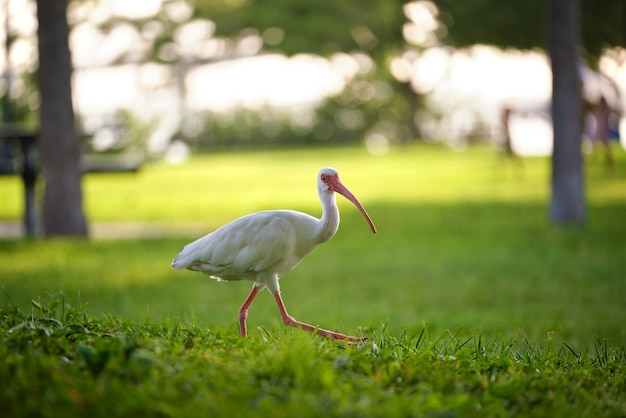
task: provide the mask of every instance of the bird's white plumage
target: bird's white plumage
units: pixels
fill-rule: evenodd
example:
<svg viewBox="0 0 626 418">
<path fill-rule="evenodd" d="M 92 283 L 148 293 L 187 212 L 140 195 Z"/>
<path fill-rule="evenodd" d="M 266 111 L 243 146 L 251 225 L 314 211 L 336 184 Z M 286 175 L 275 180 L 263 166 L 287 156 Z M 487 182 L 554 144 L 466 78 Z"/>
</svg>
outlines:
<svg viewBox="0 0 626 418">
<path fill-rule="evenodd" d="M 273 210 L 254 213 L 240 218 L 227 224 L 213 232 L 185 246 L 171 264 L 174 269 L 188 269 L 205 273 L 218 280 L 260 280 L 261 284 L 272 287 L 272 283 L 267 283 L 267 277 L 257 277 L 265 273 L 277 279 L 292 269 L 321 243 L 311 239 L 315 234 L 320 220 L 303 213 L 287 210 Z"/>
<path fill-rule="evenodd" d="M 255 283 L 253 290 L 240 309 L 239 317 L 242 336 L 246 335 L 246 317 L 249 306 L 259 290 L 266 287 L 275 295 L 284 323 L 338 339 L 361 340 L 356 337 L 352 337 L 317 328 L 297 321 L 287 313 L 281 298 L 278 280 L 297 265 L 320 244 L 332 238 L 338 229 L 339 221 L 339 213 L 335 200 L 335 192 L 340 193 L 355 204 L 364 215 L 374 233 L 376 229 L 368 214 L 351 192 L 340 182 L 336 170 L 324 167 L 318 174 L 317 183 L 318 193 L 322 206 L 322 217 L 319 219 L 304 213 L 289 210 L 272 210 L 259 212 L 244 216 L 185 246 L 170 264 L 176 270 L 187 269 L 204 273 L 219 280 L 249 280 Z"/>
</svg>

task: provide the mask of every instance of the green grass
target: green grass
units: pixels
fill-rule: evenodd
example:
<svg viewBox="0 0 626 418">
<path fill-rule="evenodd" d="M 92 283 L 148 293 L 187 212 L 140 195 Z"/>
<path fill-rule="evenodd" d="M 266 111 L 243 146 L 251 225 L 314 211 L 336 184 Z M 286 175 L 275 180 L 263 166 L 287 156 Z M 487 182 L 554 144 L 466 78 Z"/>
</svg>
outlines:
<svg viewBox="0 0 626 418">
<path fill-rule="evenodd" d="M 618 151 L 616 172 L 607 173 L 598 159 L 586 164 L 589 222 L 582 228 L 556 228 L 548 223 L 549 159 L 525 159 L 522 168 L 496 158 L 492 150 L 481 147 L 457 154 L 432 145 L 397 148 L 384 157 L 375 157 L 358 148 L 277 151 L 197 156 L 183 166 L 151 165 L 137 175 L 88 175 L 84 181 L 86 211 L 91 222 L 113 228 L 120 222 L 148 222 L 145 227 L 168 233 L 159 239 L 53 240 L 0 240 L 0 284 L 5 290 L 0 343 L 0 409 L 12 416 L 138 415 L 161 416 L 303 416 L 623 416 L 626 412 L 626 310 L 623 300 L 626 293 L 626 155 Z M 362 347 L 340 349 L 335 343 L 282 326 L 274 300 L 264 291 L 253 304 L 248 320 L 251 339 L 237 337 L 236 311 L 251 288 L 247 283 L 217 283 L 198 273 L 170 271 L 169 262 L 184 244 L 243 214 L 267 208 L 292 208 L 320 215 L 314 180 L 317 170 L 326 164 L 338 168 L 345 184 L 359 197 L 380 230 L 374 237 L 356 209 L 339 197 L 342 221 L 338 234 L 281 280 L 282 293 L 290 313 L 300 320 L 338 331 L 369 336 L 371 340 Z M 18 178 L 0 177 L 0 221 L 17 221 L 20 211 Z"/>
<path fill-rule="evenodd" d="M 25 315 L 12 306 L 3 313 L 0 373 L 3 377 L 0 404 L 5 416 L 88 416 L 92 417 L 125 416 L 164 417 L 214 416 L 279 417 L 358 416 L 379 417 L 402 416 L 492 416 L 575 417 L 622 416 L 626 410 L 626 352 L 600 340 L 588 351 L 580 352 L 566 344 L 558 346 L 549 339 L 536 342 L 523 339 L 521 347 L 509 339 L 487 338 L 477 333 L 449 332 L 433 336 L 426 326 L 417 334 L 390 335 L 385 328 L 371 332 L 369 342 L 363 346 L 343 348 L 330 341 L 308 335 L 293 329 L 264 333 L 247 339 L 238 338 L 233 332 L 165 320 L 158 322 L 135 322 L 115 317 L 94 321 L 79 307 L 74 309 L 61 295 L 48 304 L 34 303 L 33 314 Z"/>
</svg>

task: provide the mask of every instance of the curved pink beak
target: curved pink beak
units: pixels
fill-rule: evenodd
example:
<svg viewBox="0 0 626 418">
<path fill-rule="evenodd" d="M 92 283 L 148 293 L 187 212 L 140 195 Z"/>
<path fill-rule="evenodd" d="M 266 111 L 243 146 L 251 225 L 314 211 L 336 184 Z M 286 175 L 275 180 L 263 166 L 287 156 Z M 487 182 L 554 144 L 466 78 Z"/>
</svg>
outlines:
<svg viewBox="0 0 626 418">
<path fill-rule="evenodd" d="M 330 189 L 340 194 L 352 202 L 361 212 L 365 218 L 369 225 L 373 233 L 376 234 L 377 232 L 376 228 L 373 222 L 365 209 L 358 200 L 341 182 L 336 175 L 328 184 Z"/>
</svg>

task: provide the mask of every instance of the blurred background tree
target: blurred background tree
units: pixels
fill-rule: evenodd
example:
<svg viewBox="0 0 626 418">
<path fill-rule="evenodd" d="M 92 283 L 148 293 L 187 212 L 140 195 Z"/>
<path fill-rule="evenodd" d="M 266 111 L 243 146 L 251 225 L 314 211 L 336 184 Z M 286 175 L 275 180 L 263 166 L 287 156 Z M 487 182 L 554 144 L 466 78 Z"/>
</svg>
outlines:
<svg viewBox="0 0 626 418">
<path fill-rule="evenodd" d="M 581 154 L 583 127 L 583 101 L 581 90 L 580 62 L 584 59 L 590 66 L 596 67 L 601 56 L 610 47 L 624 45 L 626 40 L 626 1 L 607 1 L 598 8 L 598 3 L 590 0 L 541 0 L 502 2 L 495 0 L 468 1 L 434 0 L 447 31 L 444 41 L 458 47 L 464 47 L 476 44 L 488 44 L 503 48 L 533 49 L 540 48 L 548 51 L 551 59 L 553 80 L 552 115 L 554 134 L 554 148 L 552 158 L 552 192 L 550 216 L 554 223 L 583 223 L 585 219 L 583 160 Z"/>
<path fill-rule="evenodd" d="M 72 64 L 68 42 L 69 32 L 67 21 L 67 0 L 37 0 L 38 31 L 38 53 L 39 57 L 38 84 L 41 103 L 39 110 L 40 116 L 38 143 L 45 183 L 42 215 L 43 231 L 46 236 L 87 236 L 87 225 L 82 206 L 81 171 L 80 167 L 81 145 L 76 134 L 71 85 Z"/>
<path fill-rule="evenodd" d="M 445 27 L 445 37 L 441 40 L 450 45 L 461 48 L 479 44 L 493 45 L 502 48 L 532 49 L 539 48 L 547 50 L 549 21 L 547 13 L 549 4 L 546 0 L 515 0 L 504 3 L 496 0 L 476 0 L 459 2 L 452 0 L 432 0 L 439 10 L 440 21 Z M 585 58 L 591 66 L 597 66 L 598 60 L 608 47 L 624 46 L 626 42 L 626 2 L 619 0 L 609 0 L 602 3 L 602 7 L 598 7 L 598 3 L 591 0 L 579 0 L 580 37 L 579 41 L 581 58 Z"/>
<path fill-rule="evenodd" d="M 331 128 L 334 140 L 341 143 L 358 141 L 369 135 L 384 135 L 388 140 L 400 142 L 420 137 L 413 117 L 421 102 L 407 82 L 401 82 L 393 76 L 390 70 L 390 61 L 407 47 L 403 34 L 403 27 L 407 20 L 403 7 L 406 3 L 402 1 L 345 1 L 332 4 L 325 4 L 309 0 L 305 1 L 289 0 L 279 3 L 267 0 L 257 0 L 228 3 L 217 7 L 211 3 L 196 2 L 194 16 L 209 19 L 216 22 L 216 34 L 233 39 L 247 33 L 256 33 L 262 37 L 265 50 L 292 55 L 306 53 L 329 57 L 335 54 L 348 53 L 362 58 L 362 68 L 339 95 L 327 99 L 317 110 L 317 119 L 320 124 Z M 353 119 L 354 123 L 346 122 Z"/>
</svg>

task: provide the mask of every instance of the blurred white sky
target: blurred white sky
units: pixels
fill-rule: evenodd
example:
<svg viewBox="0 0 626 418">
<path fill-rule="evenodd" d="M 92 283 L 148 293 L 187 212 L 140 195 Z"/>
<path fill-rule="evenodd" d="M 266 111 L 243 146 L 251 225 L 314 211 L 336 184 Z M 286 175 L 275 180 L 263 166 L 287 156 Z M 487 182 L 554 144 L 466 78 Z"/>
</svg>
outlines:
<svg viewBox="0 0 626 418">
<path fill-rule="evenodd" d="M 74 102 L 77 112 L 89 123 L 123 108 L 145 118 L 159 117 L 166 129 L 173 130 L 181 121 L 181 112 L 207 110 L 225 112 L 235 107 L 259 110 L 269 106 L 300 114 L 311 109 L 325 97 L 339 93 L 345 84 L 360 71 L 367 71 L 372 64 L 364 54 L 336 54 L 329 59 L 305 54 L 288 57 L 278 54 L 259 54 L 269 34 L 247 33 L 233 43 L 214 37 L 215 24 L 206 20 L 194 20 L 182 25 L 176 36 L 176 44 L 165 46 L 159 53 L 179 55 L 187 65 L 167 66 L 143 61 L 149 40 L 162 29 L 156 24 L 147 24 L 139 29 L 129 24 L 119 23 L 108 33 L 102 33 L 95 25 L 116 16 L 131 18 L 149 18 L 161 10 L 161 0 L 130 1 L 126 0 L 73 2 L 69 19 L 82 23 L 74 27 L 69 39 L 74 61 Z M 548 105 L 551 88 L 551 75 L 548 60 L 542 52 L 503 51 L 481 45 L 459 51 L 444 47 L 431 46 L 420 52 L 410 51 L 392 61 L 391 68 L 396 78 L 410 82 L 416 92 L 425 94 L 430 108 L 442 115 L 440 120 L 424 114 L 421 121 L 424 132 L 436 138 L 459 138 L 474 129 L 478 121 L 495 132 L 499 129 L 501 108 L 506 105 L 527 110 L 540 110 Z M 36 34 L 35 2 L 28 0 L 2 0 L 0 38 L 5 39 L 4 16 L 8 4 L 11 28 L 20 35 L 13 47 L 10 59 L 12 71 L 18 72 L 36 68 Z M 551 150 L 550 122 L 540 115 L 523 114 L 512 117 L 511 124 L 513 145 L 522 155 L 548 154 Z M 422 46 L 434 45 L 436 24 L 431 3 L 419 1 L 404 9 L 408 20 L 404 30 L 407 40 Z M 626 50 L 614 50 L 601 60 L 599 69 L 617 84 L 623 92 L 626 88 Z M 172 21 L 186 22 L 192 12 L 183 0 L 167 2 L 165 12 Z M 197 58 L 216 60 L 212 64 L 190 65 Z M 592 76 L 588 88 L 592 97 L 599 88 Z M 6 57 L 3 47 L 0 51 L 0 67 L 6 70 Z M 20 81 L 13 83 L 11 95 L 19 95 Z M 109 67 L 113 61 L 126 63 Z M 282 36 L 278 29 L 272 36 Z"/>
</svg>

